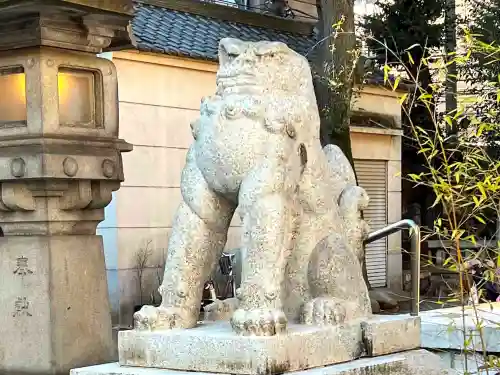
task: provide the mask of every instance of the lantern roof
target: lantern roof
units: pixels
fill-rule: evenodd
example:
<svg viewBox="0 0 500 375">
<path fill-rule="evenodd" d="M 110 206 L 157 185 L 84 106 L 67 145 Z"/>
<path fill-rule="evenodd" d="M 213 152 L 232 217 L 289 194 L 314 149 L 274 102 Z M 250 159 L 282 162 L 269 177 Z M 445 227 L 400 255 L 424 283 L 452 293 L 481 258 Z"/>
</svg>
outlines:
<svg viewBox="0 0 500 375">
<path fill-rule="evenodd" d="M 0 50 L 4 50 L 40 46 L 46 46 L 97 53 L 111 46 L 117 48 L 121 45 L 130 45 L 128 27 L 133 15 L 133 5 L 132 0 L 0 0 Z"/>
</svg>

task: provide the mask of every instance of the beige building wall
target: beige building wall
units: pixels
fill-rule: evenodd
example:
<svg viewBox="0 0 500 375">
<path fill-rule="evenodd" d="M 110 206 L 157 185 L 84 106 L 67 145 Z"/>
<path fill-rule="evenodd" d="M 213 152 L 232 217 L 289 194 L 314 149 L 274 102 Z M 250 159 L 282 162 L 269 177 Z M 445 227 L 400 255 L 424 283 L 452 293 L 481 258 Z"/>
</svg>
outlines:
<svg viewBox="0 0 500 375">
<path fill-rule="evenodd" d="M 387 217 L 386 219 L 388 224 L 401 220 L 402 214 L 402 209 L 401 200 L 402 196 L 400 171 L 401 169 L 401 135 L 400 131 L 383 131 L 379 134 L 374 134 L 372 128 L 352 127 L 351 134 L 353 157 L 356 160 L 380 160 L 386 162 L 387 174 Z M 401 233 L 397 233 L 389 236 L 387 240 L 387 286 L 392 289 L 397 291 L 402 289 L 402 263 L 401 240 Z"/>
<path fill-rule="evenodd" d="M 200 100 L 203 96 L 213 94 L 217 64 L 132 51 L 113 53 L 113 61 L 117 68 L 119 84 L 120 118 L 120 137 L 135 145 L 133 152 L 124 155 L 125 182 L 115 196 L 117 241 L 120 320 L 122 326 L 130 324 L 134 305 L 139 305 L 142 288 L 142 303 L 151 303 L 151 296 L 156 290 L 162 275 L 158 272 L 163 262 L 174 215 L 180 200 L 180 176 L 187 150 L 192 140 L 189 123 L 198 116 Z M 400 156 L 400 137 L 398 131 L 385 131 L 359 127 L 352 132 L 354 158 L 387 160 L 390 173 L 398 171 Z M 373 112 L 381 110 L 399 115 L 394 104 L 381 104 L 380 96 L 372 90 L 369 98 L 364 97 L 355 104 L 359 108 L 366 108 Z M 395 203 L 400 201 L 400 185 L 397 178 L 391 178 L 389 182 L 389 219 L 394 221 L 400 218 L 400 206 Z M 230 229 L 227 247 L 231 249 L 238 246 L 240 221 L 236 217 Z M 388 264 L 397 269 L 395 274 L 401 274 L 400 259 Z M 395 236 L 391 243 L 394 248 L 401 246 Z M 394 93 L 391 98 L 397 103 L 397 98 Z M 138 281 L 142 269 L 142 282 Z"/>
<path fill-rule="evenodd" d="M 387 129 L 351 126 L 351 142 L 354 160 L 380 160 L 386 162 L 387 172 L 387 224 L 393 223 L 401 220 L 402 216 L 401 154 L 402 142 L 401 120 L 400 93 L 381 87 L 368 86 L 363 88 L 359 95 L 355 95 L 352 106 L 354 110 L 378 114 L 392 117 L 397 125 L 398 129 Z M 402 290 L 402 262 L 401 233 L 396 233 L 387 238 L 387 286 L 394 290 Z"/>
<path fill-rule="evenodd" d="M 120 302 L 120 325 L 130 324 L 133 306 L 140 304 L 141 288 L 143 297 L 142 303 L 151 303 L 151 293 L 156 292 L 161 275 L 158 270 L 163 262 L 173 218 L 180 199 L 179 181 L 187 150 L 191 142 L 190 122 L 197 117 L 201 97 L 211 93 L 215 84 L 216 64 L 190 62 L 179 59 L 134 53 L 113 53 L 113 61 L 117 68 L 119 84 L 120 118 L 120 136 L 134 145 L 134 151 L 123 156 L 126 179 L 116 197 L 116 215 Z M 137 269 L 141 263 L 145 266 L 141 286 Z"/>
</svg>

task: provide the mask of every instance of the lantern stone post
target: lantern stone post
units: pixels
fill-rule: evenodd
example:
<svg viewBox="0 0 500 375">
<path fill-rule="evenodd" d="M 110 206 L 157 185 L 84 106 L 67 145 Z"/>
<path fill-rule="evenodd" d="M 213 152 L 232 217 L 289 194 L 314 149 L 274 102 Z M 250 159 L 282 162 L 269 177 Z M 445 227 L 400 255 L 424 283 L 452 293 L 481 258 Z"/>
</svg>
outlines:
<svg viewBox="0 0 500 375">
<path fill-rule="evenodd" d="M 128 27 L 132 14 L 131 0 L 0 0 L 0 225 L 2 237 L 0 243 L 0 374 L 67 374 L 71 368 L 111 361 L 114 350 L 104 259 L 102 238 L 96 235 L 96 227 L 104 218 L 104 209 L 124 179 L 121 152 L 130 151 L 132 146 L 118 138 L 118 103 L 116 70 L 111 62 L 95 55 L 104 49 L 128 43 Z"/>
</svg>

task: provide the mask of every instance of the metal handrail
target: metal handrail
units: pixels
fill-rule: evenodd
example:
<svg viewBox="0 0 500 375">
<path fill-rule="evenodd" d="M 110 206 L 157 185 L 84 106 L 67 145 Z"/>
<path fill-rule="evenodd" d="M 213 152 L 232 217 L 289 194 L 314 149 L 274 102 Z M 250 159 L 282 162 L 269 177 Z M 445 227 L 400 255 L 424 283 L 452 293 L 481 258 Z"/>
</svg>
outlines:
<svg viewBox="0 0 500 375">
<path fill-rule="evenodd" d="M 364 242 L 367 244 L 388 236 L 391 234 L 398 232 L 404 229 L 410 229 L 411 243 L 411 277 L 412 289 L 411 293 L 412 299 L 411 310 L 410 314 L 413 316 L 418 316 L 419 312 L 420 284 L 420 262 L 421 250 L 420 246 L 421 240 L 420 228 L 413 220 L 405 219 L 389 225 L 381 229 L 375 231 L 369 234 Z"/>
</svg>

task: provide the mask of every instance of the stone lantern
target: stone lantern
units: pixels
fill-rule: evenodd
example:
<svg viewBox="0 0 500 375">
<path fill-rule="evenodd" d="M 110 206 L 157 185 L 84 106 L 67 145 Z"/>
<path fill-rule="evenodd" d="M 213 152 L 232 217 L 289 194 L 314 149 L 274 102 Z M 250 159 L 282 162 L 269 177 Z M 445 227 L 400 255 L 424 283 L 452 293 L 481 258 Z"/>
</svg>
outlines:
<svg viewBox="0 0 500 375">
<path fill-rule="evenodd" d="M 118 114 L 117 75 L 112 63 L 95 55 L 107 48 L 118 48 L 129 43 L 127 31 L 133 8 L 130 0 L 0 0 L 0 236 L 0 366 L 0 374 L 67 374 L 71 368 L 106 362 L 112 359 L 114 349 L 106 280 L 102 238 L 96 235 L 96 227 L 104 218 L 104 209 L 124 179 L 121 152 L 130 151 L 131 146 L 118 138 Z"/>
</svg>

